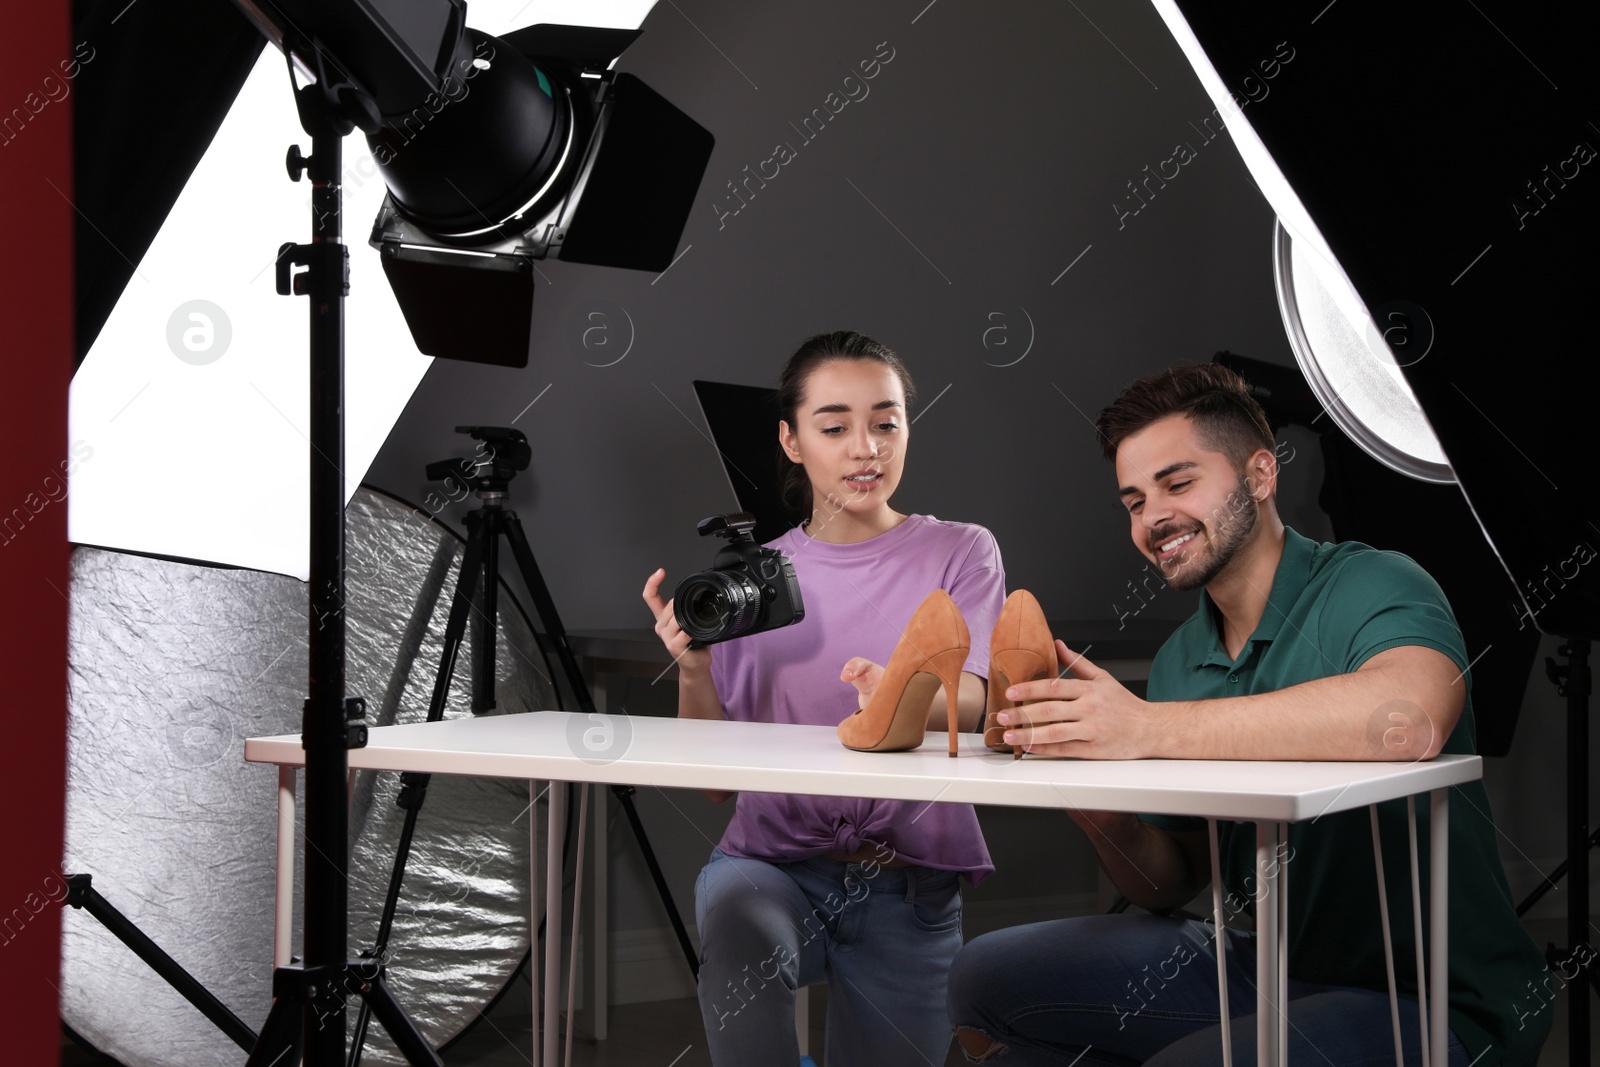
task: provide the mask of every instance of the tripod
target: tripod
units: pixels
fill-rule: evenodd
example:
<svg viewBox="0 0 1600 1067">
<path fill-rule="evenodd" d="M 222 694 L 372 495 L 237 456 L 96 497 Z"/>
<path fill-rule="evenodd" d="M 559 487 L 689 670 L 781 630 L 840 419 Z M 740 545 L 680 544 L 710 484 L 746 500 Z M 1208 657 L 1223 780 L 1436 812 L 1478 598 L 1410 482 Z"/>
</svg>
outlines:
<svg viewBox="0 0 1600 1067">
<path fill-rule="evenodd" d="M 1560 665 L 1553 659 L 1546 659 L 1546 675 L 1566 701 L 1566 799 L 1567 859 L 1516 908 L 1519 917 L 1525 914 L 1564 876 L 1568 878 L 1567 925 L 1568 943 L 1564 949 L 1546 945 L 1547 965 L 1562 975 L 1568 991 L 1569 1058 L 1574 1065 L 1588 1062 L 1590 1025 L 1589 990 L 1600 993 L 1588 971 L 1594 953 L 1588 942 L 1590 890 L 1587 853 L 1600 841 L 1600 830 L 1590 833 L 1588 804 L 1589 786 L 1589 703 L 1592 690 L 1592 673 L 1589 661 L 1591 646 L 1588 636 L 1567 636 L 1557 652 L 1568 661 Z M 1569 964 L 1575 969 L 1571 977 L 1564 972 Z"/>
<path fill-rule="evenodd" d="M 426 466 L 428 481 L 457 481 L 472 489 L 481 503 L 464 517 L 468 533 L 443 641 L 443 646 L 426 722 L 441 720 L 469 618 L 472 624 L 471 671 L 472 712 L 482 713 L 495 708 L 495 653 L 497 632 L 500 537 L 507 539 L 544 631 L 581 709 L 588 717 L 598 714 L 553 600 L 539 569 L 517 514 L 503 508 L 512 478 L 530 464 L 531 450 L 524 435 L 516 429 L 484 426 L 457 426 L 456 430 L 488 445 L 485 457 L 443 460 Z M 406 812 L 374 947 L 363 953 L 363 959 L 380 962 L 386 953 L 417 821 L 432 776 L 428 773 L 404 772 L 396 804 Z M 632 786 L 612 785 L 612 790 L 626 812 L 658 892 L 692 972 L 698 974 L 697 962 L 688 935 L 634 805 Z M 373 1006 L 364 1002 L 358 1015 L 350 1058 L 351 1067 L 359 1063 Z M 546 931 L 546 937 L 560 937 L 560 931 Z M 537 934 L 529 951 L 537 951 Z"/>
<path fill-rule="evenodd" d="M 200 1011 L 231 1040 L 248 1052 L 257 1040 L 257 1035 L 196 979 L 93 888 L 91 874 L 77 873 L 65 877 L 69 889 L 64 904 L 86 911 L 133 951 L 164 980 Z"/>
</svg>

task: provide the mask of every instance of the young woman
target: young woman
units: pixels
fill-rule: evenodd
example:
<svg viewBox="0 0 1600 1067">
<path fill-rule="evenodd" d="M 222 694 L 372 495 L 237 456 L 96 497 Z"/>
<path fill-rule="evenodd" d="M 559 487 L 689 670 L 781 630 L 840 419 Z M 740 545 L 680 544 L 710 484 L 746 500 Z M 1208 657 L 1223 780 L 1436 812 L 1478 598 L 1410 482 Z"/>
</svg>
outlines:
<svg viewBox="0 0 1600 1067">
<path fill-rule="evenodd" d="M 731 824 L 696 883 L 696 915 L 702 943 L 699 997 L 714 1064 L 732 1067 L 794 1067 L 799 1058 L 794 1022 L 795 990 L 821 980 L 829 982 L 826 1062 L 832 1067 L 907 1062 L 943 1063 L 951 1040 L 944 994 L 950 962 L 962 944 L 959 878 L 977 882 L 994 871 L 972 806 L 744 792 Z M 905 466 L 913 383 L 902 361 L 887 347 L 855 332 L 813 336 L 791 357 L 780 382 L 778 436 L 787 469 L 784 484 L 810 519 L 769 544 L 791 559 L 803 594 L 806 617 L 798 624 L 692 651 L 660 589 L 666 572 L 654 571 L 643 590 L 659 635 L 679 665 L 680 716 L 834 726 L 870 700 L 904 628 L 929 591 L 947 590 L 968 623 L 972 645 L 957 688 L 959 729 L 972 731 L 984 713 L 989 638 L 1005 596 L 1001 559 L 994 537 L 983 527 L 898 512 L 889 504 Z M 945 730 L 949 705 L 941 687 L 926 711 L 928 730 Z"/>
</svg>

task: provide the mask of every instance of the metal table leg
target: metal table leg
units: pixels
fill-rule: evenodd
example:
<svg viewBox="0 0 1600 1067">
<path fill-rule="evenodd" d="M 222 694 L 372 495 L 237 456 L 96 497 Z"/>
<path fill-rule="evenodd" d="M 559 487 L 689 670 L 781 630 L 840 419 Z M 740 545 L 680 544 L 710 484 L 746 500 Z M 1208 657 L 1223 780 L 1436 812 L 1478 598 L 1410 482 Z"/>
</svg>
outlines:
<svg viewBox="0 0 1600 1067">
<path fill-rule="evenodd" d="M 546 922 L 543 1062 L 554 1067 L 558 1062 L 560 967 L 562 940 L 562 846 L 566 812 L 567 783 L 551 781 L 549 785 L 545 911 Z"/>
<path fill-rule="evenodd" d="M 1431 1028 L 1431 1047 L 1436 1063 L 1443 1064 L 1447 1061 L 1449 972 L 1448 967 L 1448 822 L 1449 788 L 1441 788 L 1431 792 L 1430 872 L 1431 912 L 1431 942 L 1430 951 L 1433 982 L 1430 992 Z"/>
<path fill-rule="evenodd" d="M 1256 871 L 1256 917 L 1257 1057 L 1258 1063 L 1277 1065 L 1280 992 L 1278 929 L 1278 854 L 1280 823 L 1262 821 L 1257 823 Z"/>
<path fill-rule="evenodd" d="M 280 766 L 278 770 L 277 864 L 275 890 L 274 967 L 289 965 L 292 957 L 292 934 L 294 899 L 296 799 L 295 795 L 297 772 L 294 766 Z"/>
</svg>

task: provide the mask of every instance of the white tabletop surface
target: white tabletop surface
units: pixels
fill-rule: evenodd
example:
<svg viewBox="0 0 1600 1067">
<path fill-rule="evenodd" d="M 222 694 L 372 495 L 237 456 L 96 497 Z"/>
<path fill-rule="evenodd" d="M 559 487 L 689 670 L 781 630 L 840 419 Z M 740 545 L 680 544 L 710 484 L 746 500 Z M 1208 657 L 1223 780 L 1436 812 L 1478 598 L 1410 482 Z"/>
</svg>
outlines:
<svg viewBox="0 0 1600 1067">
<path fill-rule="evenodd" d="M 1029 756 L 1019 761 L 984 749 L 977 734 L 962 734 L 960 759 L 949 759 L 946 733 L 930 733 L 924 746 L 912 752 L 866 753 L 844 749 L 833 728 L 649 717 L 605 716 L 601 725 L 578 713 L 549 711 L 372 728 L 367 747 L 349 751 L 350 768 L 742 791 L 797 793 L 922 801 L 1180 814 L 1242 820 L 1296 821 L 1479 779 L 1483 769 L 1479 756 L 1442 756 L 1424 763 L 1350 763 L 1180 760 L 1090 761 Z M 246 740 L 245 760 L 298 767 L 306 760 L 297 734 Z"/>
</svg>

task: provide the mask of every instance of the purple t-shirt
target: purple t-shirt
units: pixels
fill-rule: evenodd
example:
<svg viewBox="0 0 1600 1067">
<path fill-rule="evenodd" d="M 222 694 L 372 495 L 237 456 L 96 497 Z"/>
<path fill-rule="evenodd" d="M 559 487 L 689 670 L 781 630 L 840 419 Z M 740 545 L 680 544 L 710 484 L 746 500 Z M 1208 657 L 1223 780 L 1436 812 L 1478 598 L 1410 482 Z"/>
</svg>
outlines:
<svg viewBox="0 0 1600 1067">
<path fill-rule="evenodd" d="M 711 646 L 713 681 L 729 720 L 835 726 L 859 707 L 855 686 L 838 677 L 846 661 L 859 655 L 886 666 L 905 626 L 928 593 L 941 588 L 949 592 L 962 612 L 971 634 L 971 652 L 963 670 L 986 678 L 991 633 L 1006 593 L 999 549 L 992 533 L 980 526 L 913 514 L 893 529 L 862 543 L 836 544 L 813 540 L 798 526 L 768 544 L 792 560 L 806 613 L 798 624 Z M 886 842 L 898 857 L 920 866 L 965 872 L 975 884 L 994 870 L 972 805 L 744 792 L 719 847 L 730 855 L 785 863 Z"/>
</svg>

